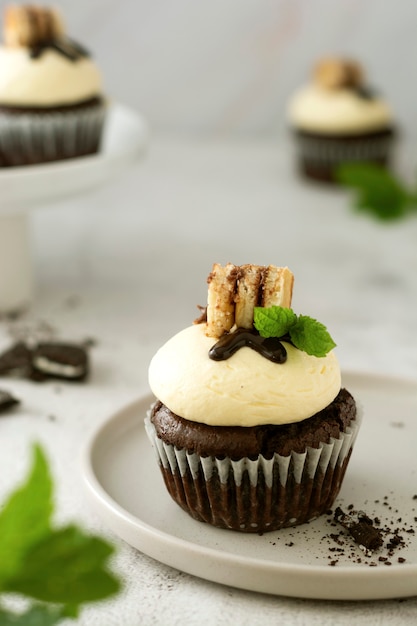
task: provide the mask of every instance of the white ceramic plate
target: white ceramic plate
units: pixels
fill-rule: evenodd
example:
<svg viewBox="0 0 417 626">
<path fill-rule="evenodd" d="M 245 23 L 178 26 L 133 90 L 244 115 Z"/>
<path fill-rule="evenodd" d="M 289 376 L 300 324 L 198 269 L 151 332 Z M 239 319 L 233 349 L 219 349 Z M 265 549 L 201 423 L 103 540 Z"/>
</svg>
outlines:
<svg viewBox="0 0 417 626">
<path fill-rule="evenodd" d="M 339 532 L 340 528 L 332 526 L 327 515 L 301 527 L 257 535 L 249 535 L 214 528 L 193 520 L 174 503 L 166 491 L 143 426 L 143 419 L 152 397 L 148 395 L 113 416 L 98 430 L 89 443 L 83 457 L 83 471 L 92 502 L 105 523 L 119 536 L 136 548 L 162 562 L 183 571 L 205 579 L 253 591 L 307 598 L 360 600 L 417 596 L 417 535 L 401 531 L 406 544 L 389 559 L 391 566 L 377 559 L 386 555 L 387 548 L 367 557 L 347 535 L 342 539 L 344 546 L 339 546 L 329 535 Z M 344 374 L 344 385 L 351 390 L 364 407 L 364 420 L 337 504 L 346 509 L 351 502 L 356 508 L 381 519 L 381 527 L 412 529 L 417 527 L 417 466 L 417 385 L 411 382 L 357 374 Z M 331 560 L 338 560 L 335 566 L 329 566 Z M 398 557 L 406 560 L 398 563 Z"/>
<path fill-rule="evenodd" d="M 112 179 L 143 153 L 147 145 L 149 130 L 145 119 L 137 112 L 119 103 L 111 103 L 109 107 L 105 125 L 101 151 L 94 155 L 51 163 L 0 169 L 0 182 L 1 196 L 0 215 L 24 211 L 73 194 L 82 193 Z"/>
</svg>

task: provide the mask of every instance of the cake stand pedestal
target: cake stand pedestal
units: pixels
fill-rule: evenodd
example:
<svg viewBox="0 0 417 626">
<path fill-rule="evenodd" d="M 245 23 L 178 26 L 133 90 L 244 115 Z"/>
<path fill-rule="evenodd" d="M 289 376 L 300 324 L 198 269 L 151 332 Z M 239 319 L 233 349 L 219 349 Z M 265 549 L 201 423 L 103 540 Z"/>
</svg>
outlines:
<svg viewBox="0 0 417 626">
<path fill-rule="evenodd" d="M 0 313 L 12 314 L 27 306 L 33 294 L 33 275 L 30 248 L 29 226 L 27 214 L 13 215 L 1 214 L 0 219 Z"/>
<path fill-rule="evenodd" d="M 32 210 L 63 200 L 73 195 L 84 193 L 112 180 L 144 154 L 148 141 L 149 131 L 145 120 L 136 112 L 120 104 L 110 105 L 104 133 L 101 152 L 96 155 L 52 163 L 4 169 L 0 171 L 0 314 L 14 314 L 27 307 L 32 299 L 35 285 L 31 249 L 29 217 Z"/>
</svg>

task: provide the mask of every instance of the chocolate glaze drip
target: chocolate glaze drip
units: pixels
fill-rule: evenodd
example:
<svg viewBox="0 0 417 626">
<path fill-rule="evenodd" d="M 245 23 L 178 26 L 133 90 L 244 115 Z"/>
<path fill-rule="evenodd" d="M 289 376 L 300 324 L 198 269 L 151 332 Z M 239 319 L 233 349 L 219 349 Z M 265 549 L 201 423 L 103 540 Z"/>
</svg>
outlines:
<svg viewBox="0 0 417 626">
<path fill-rule="evenodd" d="M 377 95 L 374 89 L 371 88 L 367 86 L 360 85 L 356 87 L 355 88 L 355 93 L 361 98 L 365 100 L 373 100 L 375 99 Z"/>
<path fill-rule="evenodd" d="M 48 49 L 53 49 L 68 59 L 74 62 L 82 58 L 89 57 L 90 53 L 81 45 L 69 39 L 65 38 L 66 39 L 60 39 L 48 40 L 30 47 L 30 57 L 34 59 L 40 58 L 43 53 Z"/>
<path fill-rule="evenodd" d="M 209 351 L 209 358 L 216 361 L 225 360 L 229 358 L 238 350 L 243 347 L 249 347 L 255 350 L 266 358 L 275 363 L 284 363 L 287 358 L 287 353 L 285 348 L 281 341 L 282 338 L 273 337 L 265 338 L 260 336 L 256 330 L 251 330 L 240 328 L 235 331 L 222 336 L 219 340 Z"/>
</svg>

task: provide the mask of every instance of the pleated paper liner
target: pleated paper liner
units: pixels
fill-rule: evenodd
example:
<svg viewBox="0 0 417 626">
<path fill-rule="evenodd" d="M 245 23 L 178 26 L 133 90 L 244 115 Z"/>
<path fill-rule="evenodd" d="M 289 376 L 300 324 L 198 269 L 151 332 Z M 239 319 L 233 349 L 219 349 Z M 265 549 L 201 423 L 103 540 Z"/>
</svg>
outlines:
<svg viewBox="0 0 417 626">
<path fill-rule="evenodd" d="M 0 167 L 18 166 L 63 160 L 96 153 L 99 149 L 107 108 L 105 102 L 101 101 L 96 104 L 76 107 L 66 110 L 32 112 L 0 111 Z"/>
<path fill-rule="evenodd" d="M 145 420 L 146 431 L 154 449 L 166 487 L 174 501 L 195 519 L 219 527 L 245 532 L 266 532 L 311 521 L 329 509 L 339 492 L 359 428 L 361 419 L 359 415 L 337 439 L 331 438 L 329 443 L 321 443 L 318 448 L 307 447 L 303 454 L 293 452 L 286 457 L 276 453 L 270 460 L 261 455 L 254 460 L 243 458 L 237 461 L 227 458 L 203 457 L 164 443 L 158 436 L 148 414 Z"/>
</svg>

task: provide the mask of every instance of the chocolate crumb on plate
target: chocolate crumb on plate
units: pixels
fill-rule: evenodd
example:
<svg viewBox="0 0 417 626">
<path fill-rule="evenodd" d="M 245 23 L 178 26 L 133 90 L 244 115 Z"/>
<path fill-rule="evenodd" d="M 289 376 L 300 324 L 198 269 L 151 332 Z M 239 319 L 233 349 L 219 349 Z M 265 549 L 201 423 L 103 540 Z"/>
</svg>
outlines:
<svg viewBox="0 0 417 626">
<path fill-rule="evenodd" d="M 383 545 L 383 538 L 380 530 L 374 527 L 372 519 L 362 512 L 358 512 L 356 520 L 352 515 L 345 514 L 340 507 L 337 507 L 334 514 L 334 519 L 346 529 L 353 538 L 356 543 L 366 551 L 373 551 L 379 548 Z"/>
<path fill-rule="evenodd" d="M 10 409 L 15 407 L 16 405 L 20 403 L 20 401 L 7 391 L 0 389 L 0 413 L 6 412 Z"/>
</svg>

